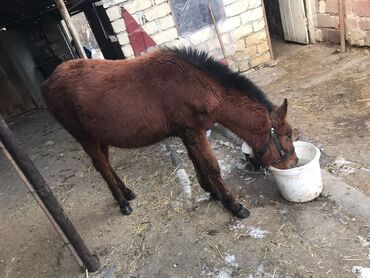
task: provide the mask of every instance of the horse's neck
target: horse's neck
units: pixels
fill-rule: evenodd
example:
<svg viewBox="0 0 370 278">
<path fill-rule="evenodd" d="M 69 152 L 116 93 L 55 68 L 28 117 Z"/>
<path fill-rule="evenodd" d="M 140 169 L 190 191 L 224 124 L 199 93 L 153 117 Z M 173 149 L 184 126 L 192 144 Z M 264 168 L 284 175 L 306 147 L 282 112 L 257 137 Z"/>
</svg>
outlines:
<svg viewBox="0 0 370 278">
<path fill-rule="evenodd" d="M 227 94 L 229 95 L 224 95 L 221 106 L 218 122 L 236 134 L 250 145 L 255 150 L 261 145 L 266 134 L 271 125 L 271 121 L 266 107 L 261 104 L 254 101 L 245 96 L 238 94 Z"/>
</svg>

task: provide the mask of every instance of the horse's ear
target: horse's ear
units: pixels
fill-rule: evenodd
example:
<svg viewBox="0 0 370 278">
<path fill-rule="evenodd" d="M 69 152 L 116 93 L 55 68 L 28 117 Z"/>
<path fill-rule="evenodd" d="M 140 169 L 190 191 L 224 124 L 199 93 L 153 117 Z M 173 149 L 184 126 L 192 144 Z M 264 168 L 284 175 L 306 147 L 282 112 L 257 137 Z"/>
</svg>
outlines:
<svg viewBox="0 0 370 278">
<path fill-rule="evenodd" d="M 286 98 L 285 97 L 283 104 L 275 109 L 271 112 L 271 118 L 274 122 L 278 124 L 279 123 L 283 122 L 285 120 L 287 113 L 288 103 Z"/>
</svg>

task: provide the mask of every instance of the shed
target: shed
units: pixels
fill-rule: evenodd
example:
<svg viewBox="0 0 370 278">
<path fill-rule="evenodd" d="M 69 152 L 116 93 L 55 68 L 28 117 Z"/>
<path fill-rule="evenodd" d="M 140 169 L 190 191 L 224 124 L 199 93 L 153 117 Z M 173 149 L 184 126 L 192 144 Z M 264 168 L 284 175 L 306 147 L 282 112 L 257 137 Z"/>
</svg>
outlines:
<svg viewBox="0 0 370 278">
<path fill-rule="evenodd" d="M 62 25 L 62 18 L 53 0 L 40 0 L 36 1 L 18 0 L 3 0 L 0 4 L 0 114 L 7 119 L 43 106 L 43 101 L 40 95 L 40 85 L 61 62 L 75 58 L 77 55 L 73 48 L 68 30 Z M 71 15 L 83 13 L 87 19 L 101 51 L 106 59 L 120 59 L 124 57 L 104 8 L 95 4 L 96 0 L 69 0 L 65 2 Z"/>
</svg>

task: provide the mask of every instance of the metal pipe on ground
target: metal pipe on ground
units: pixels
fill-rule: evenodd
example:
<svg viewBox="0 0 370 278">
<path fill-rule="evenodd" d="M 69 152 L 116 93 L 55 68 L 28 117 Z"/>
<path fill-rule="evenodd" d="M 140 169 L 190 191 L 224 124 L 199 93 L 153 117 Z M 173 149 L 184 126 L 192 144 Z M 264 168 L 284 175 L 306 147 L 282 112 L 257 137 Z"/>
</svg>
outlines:
<svg viewBox="0 0 370 278">
<path fill-rule="evenodd" d="M 177 180 L 181 186 L 182 188 L 181 197 L 185 202 L 189 202 L 189 200 L 191 197 L 192 192 L 190 179 L 189 178 L 185 170 L 182 166 L 182 161 L 180 157 L 176 151 L 170 144 L 168 140 L 166 140 L 165 143 L 166 148 L 170 155 L 172 162 L 176 168 L 176 174 Z"/>
<path fill-rule="evenodd" d="M 25 183 L 48 218 L 70 250 L 72 254 L 80 265 L 83 263 L 90 273 L 98 270 L 100 266 L 100 263 L 97 256 L 91 254 L 75 228 L 69 219 L 44 179 L 31 160 L 21 148 L 17 139 L 0 114 L 0 140 L 4 147 L 4 152 L 12 164 L 16 169 L 21 178 Z"/>
</svg>

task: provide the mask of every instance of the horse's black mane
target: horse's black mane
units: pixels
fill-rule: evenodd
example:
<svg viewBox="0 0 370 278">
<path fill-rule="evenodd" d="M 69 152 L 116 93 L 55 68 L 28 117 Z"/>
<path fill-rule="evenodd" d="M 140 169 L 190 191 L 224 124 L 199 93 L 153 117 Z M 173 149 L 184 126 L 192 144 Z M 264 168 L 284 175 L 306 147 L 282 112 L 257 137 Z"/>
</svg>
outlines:
<svg viewBox="0 0 370 278">
<path fill-rule="evenodd" d="M 266 106 L 269 111 L 273 110 L 275 106 L 273 103 L 268 100 L 263 91 L 256 86 L 253 82 L 246 77 L 239 73 L 233 71 L 226 65 L 219 62 L 213 57 L 204 51 L 200 51 L 196 49 L 188 47 L 176 48 L 178 47 L 169 47 L 165 49 L 179 56 L 185 60 L 189 63 L 193 65 L 212 76 L 214 78 L 224 86 L 229 88 L 233 88 L 238 90 L 243 93 L 248 97 Z"/>
</svg>

